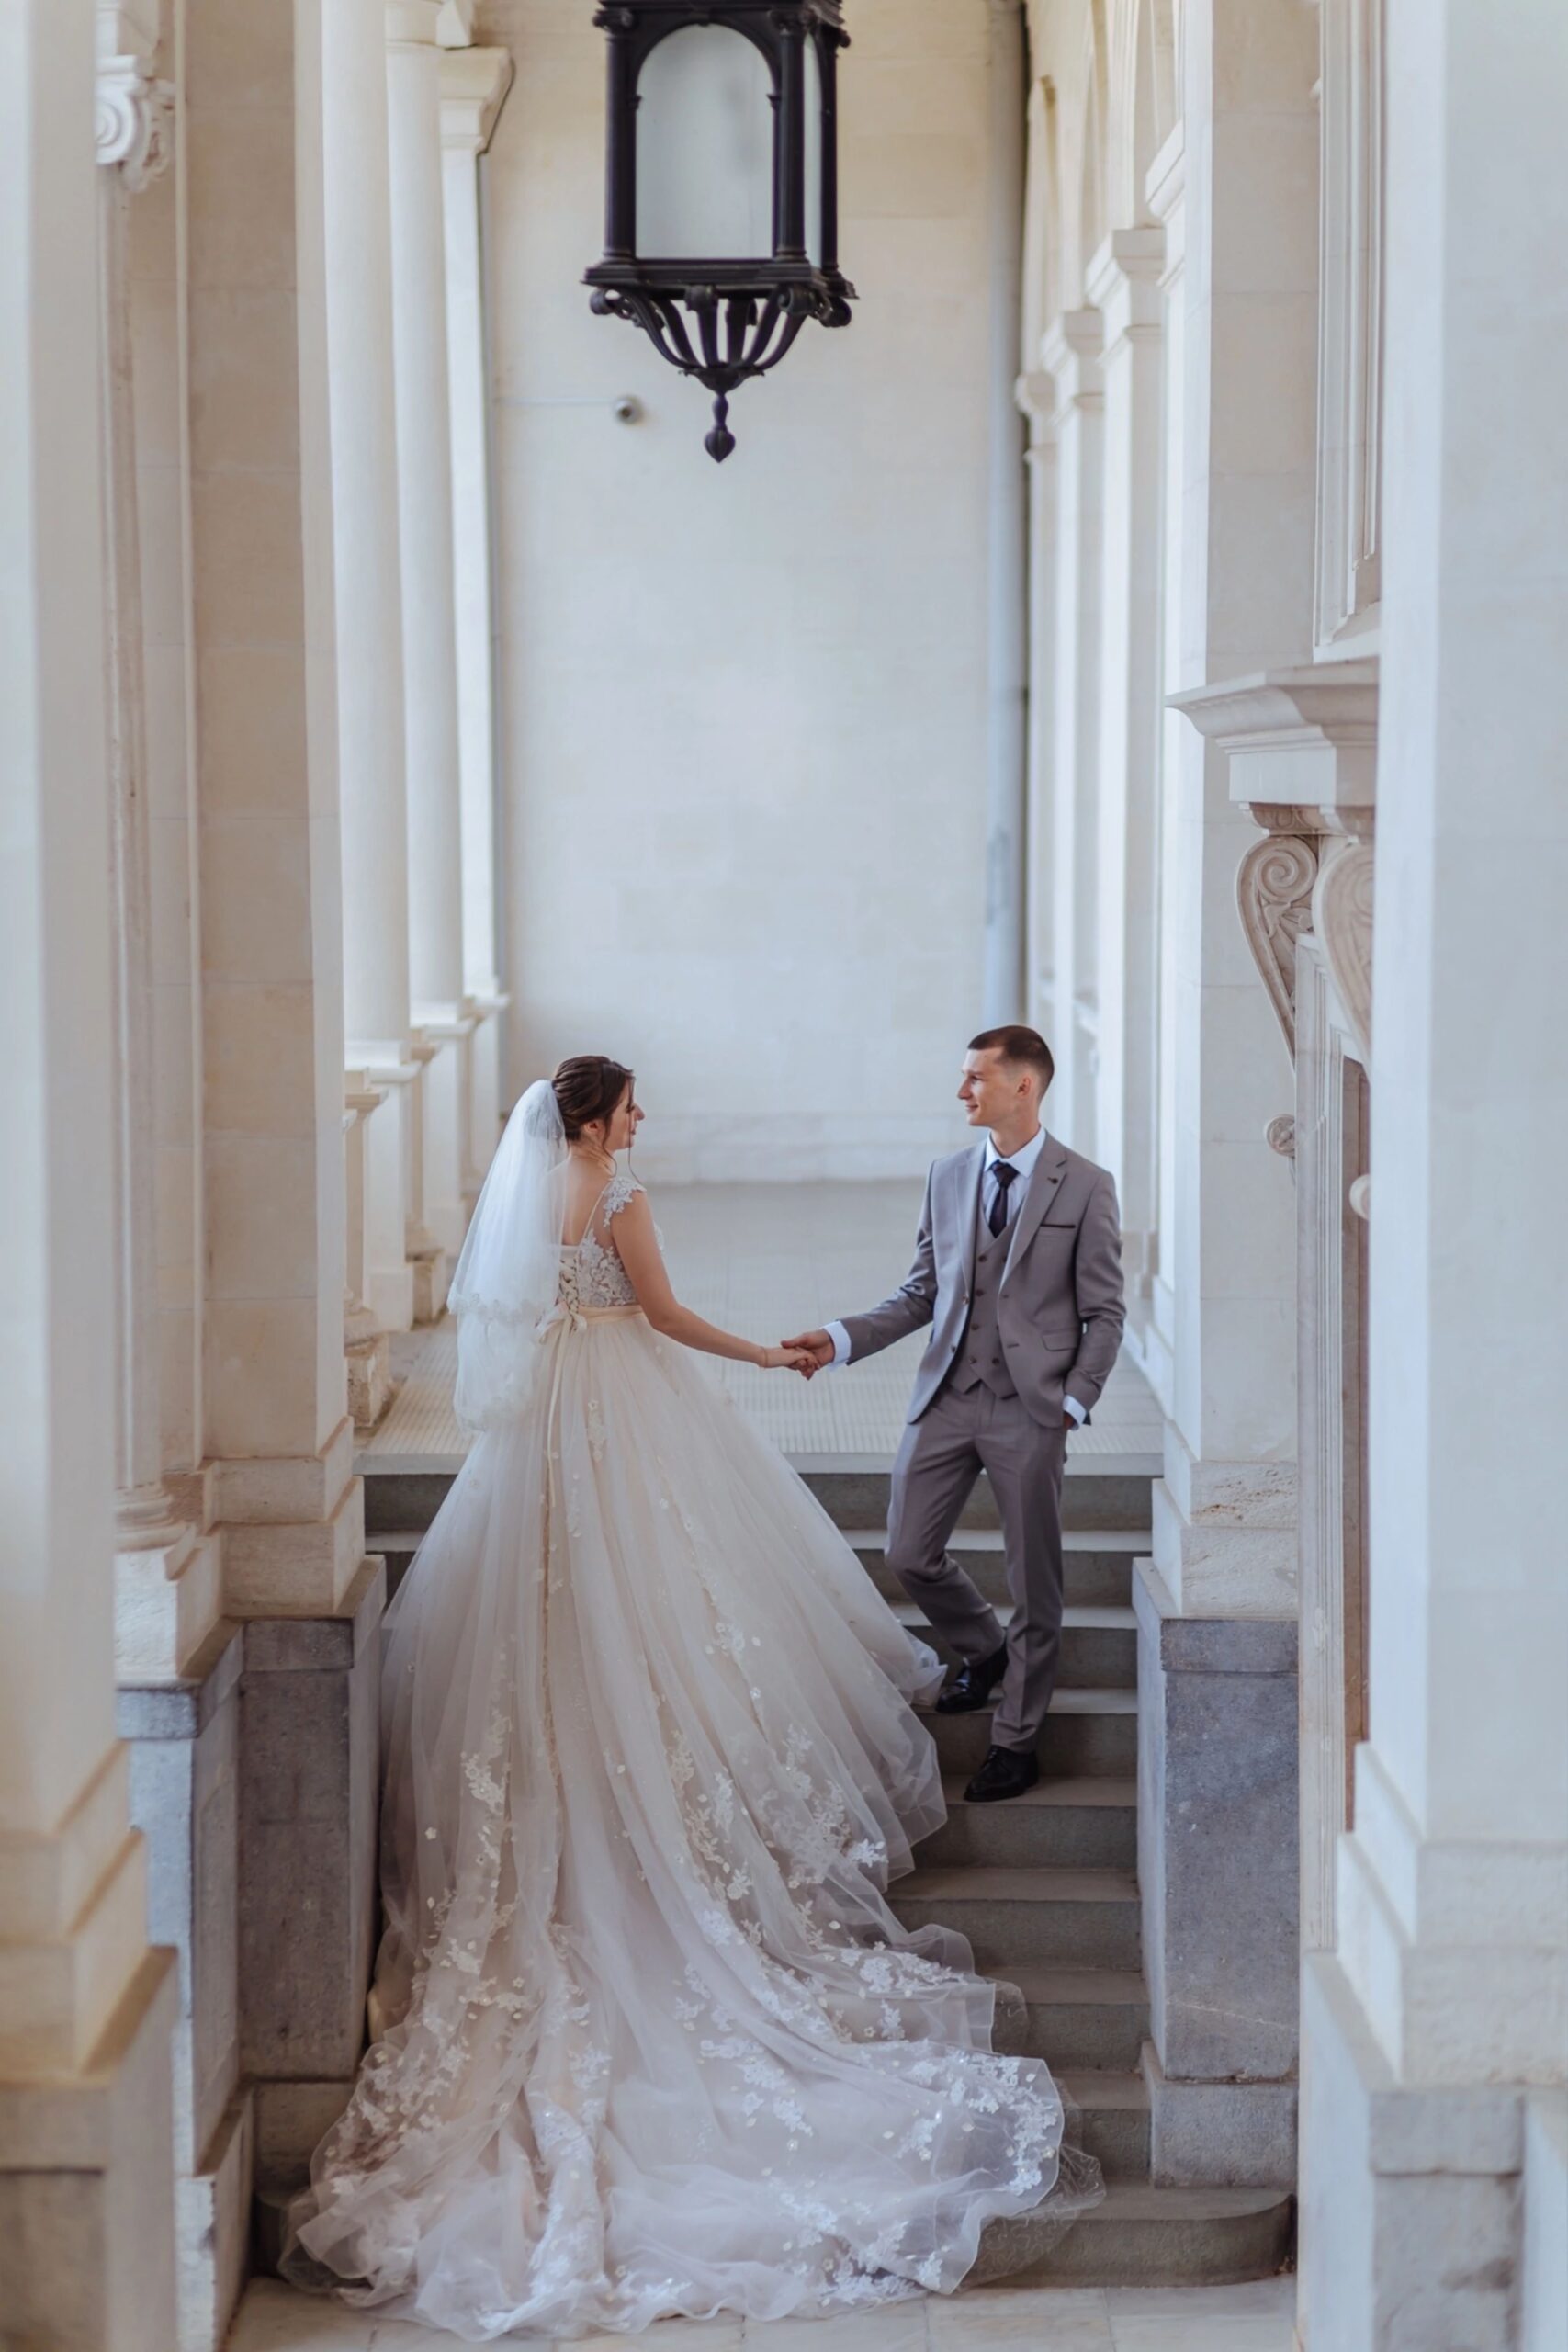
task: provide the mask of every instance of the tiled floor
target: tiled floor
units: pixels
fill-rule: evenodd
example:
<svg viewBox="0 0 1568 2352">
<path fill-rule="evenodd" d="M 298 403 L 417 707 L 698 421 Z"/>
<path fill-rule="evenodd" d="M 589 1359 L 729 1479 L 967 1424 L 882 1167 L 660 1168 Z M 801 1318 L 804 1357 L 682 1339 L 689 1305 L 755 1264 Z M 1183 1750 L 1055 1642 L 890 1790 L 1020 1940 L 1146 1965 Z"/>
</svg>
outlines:
<svg viewBox="0 0 1568 2352">
<path fill-rule="evenodd" d="M 623 2352 L 631 2342 L 653 2352 L 1292 2352 L 1295 2282 L 1284 2278 L 1237 2287 L 1161 2290 L 988 2289 L 946 2300 L 913 2301 L 862 2315 L 818 2321 L 664 2323 L 637 2338 L 601 2336 L 577 2340 L 572 2352 Z M 249 2289 L 228 2352 L 427 2352 L 456 2341 L 411 2324 L 349 2311 L 299 2295 L 268 2280 Z"/>
<path fill-rule="evenodd" d="M 726 1328 L 768 1341 L 874 1303 L 898 1284 L 908 1268 L 922 1195 L 919 1183 L 670 1187 L 653 1196 L 674 1284 L 683 1303 Z M 811 1381 L 714 1360 L 714 1368 L 742 1407 L 783 1450 L 795 1455 L 887 1455 L 897 1449 L 921 1340 L 919 1334 L 865 1363 Z M 449 1322 L 399 1347 L 404 1385 L 363 1457 L 377 1466 L 451 1466 L 465 1446 L 449 1408 L 457 1358 L 454 1329 Z M 1089 1427 L 1069 1442 L 1073 1457 L 1157 1470 L 1163 1433 L 1158 1408 L 1137 1371 L 1119 1366 Z"/>
</svg>

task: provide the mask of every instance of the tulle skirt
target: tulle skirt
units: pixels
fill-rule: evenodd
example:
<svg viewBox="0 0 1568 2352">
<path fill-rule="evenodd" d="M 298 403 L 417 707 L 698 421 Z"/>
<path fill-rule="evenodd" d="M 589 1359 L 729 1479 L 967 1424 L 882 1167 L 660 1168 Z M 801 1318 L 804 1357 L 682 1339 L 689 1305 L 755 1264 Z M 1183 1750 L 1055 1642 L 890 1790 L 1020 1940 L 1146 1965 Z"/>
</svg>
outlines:
<svg viewBox="0 0 1568 2352">
<path fill-rule="evenodd" d="M 562 1319 L 545 1339 L 528 1411 L 476 1443 L 388 1616 L 383 1690 L 382 1939 L 371 2004 L 373 2047 L 291 2214 L 288 2272 L 469 2339 L 638 2330 L 663 2315 L 818 2313 L 959 2285 L 988 2218 L 1092 2200 L 1093 2166 L 1062 2162 L 1063 2105 L 1043 2063 L 990 2052 L 993 1993 L 956 1933 L 899 1927 L 885 1891 L 945 1814 L 934 1743 L 911 1709 L 942 1682 L 935 1654 L 905 1633 L 815 1498 L 690 1353 L 658 1338 L 637 1311 Z"/>
</svg>

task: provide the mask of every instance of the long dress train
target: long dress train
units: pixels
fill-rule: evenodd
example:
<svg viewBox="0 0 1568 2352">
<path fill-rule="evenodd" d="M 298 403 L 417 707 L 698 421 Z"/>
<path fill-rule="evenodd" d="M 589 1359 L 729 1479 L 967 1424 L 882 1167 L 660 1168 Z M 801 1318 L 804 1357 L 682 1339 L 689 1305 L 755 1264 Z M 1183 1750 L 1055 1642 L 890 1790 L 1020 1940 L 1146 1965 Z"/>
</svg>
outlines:
<svg viewBox="0 0 1568 2352">
<path fill-rule="evenodd" d="M 468 2338 L 637 2330 L 664 2314 L 819 2312 L 960 2284 L 989 2216 L 1077 2208 L 1098 2193 L 1092 2165 L 1062 2159 L 1063 2106 L 1044 2064 L 990 2052 L 993 1993 L 958 1934 L 903 1929 L 884 1895 L 945 1812 L 934 1743 L 911 1709 L 942 1683 L 936 1655 L 904 1631 L 818 1502 L 691 1353 L 654 1334 L 614 1249 L 613 1220 L 635 1188 L 617 1177 L 578 1250 L 566 1250 L 529 1411 L 478 1440 L 389 1614 L 384 1675 L 383 1938 L 372 2001 L 373 2041 L 347 2109 L 315 2155 L 310 2190 L 293 2208 L 288 2269 Z"/>
</svg>

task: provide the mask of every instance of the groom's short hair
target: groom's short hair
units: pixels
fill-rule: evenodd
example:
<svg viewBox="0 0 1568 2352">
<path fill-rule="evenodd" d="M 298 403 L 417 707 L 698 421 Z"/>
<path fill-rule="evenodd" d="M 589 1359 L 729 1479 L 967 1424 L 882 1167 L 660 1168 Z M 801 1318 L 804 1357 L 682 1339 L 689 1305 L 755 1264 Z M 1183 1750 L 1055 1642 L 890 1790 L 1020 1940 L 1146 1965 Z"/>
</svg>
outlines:
<svg viewBox="0 0 1568 2352">
<path fill-rule="evenodd" d="M 1043 1037 L 1033 1028 L 1021 1024 L 1005 1024 L 984 1031 L 971 1040 L 968 1051 L 996 1050 L 1005 1062 L 1032 1068 L 1038 1075 L 1041 1097 L 1046 1093 L 1054 1079 L 1054 1057 Z"/>
</svg>

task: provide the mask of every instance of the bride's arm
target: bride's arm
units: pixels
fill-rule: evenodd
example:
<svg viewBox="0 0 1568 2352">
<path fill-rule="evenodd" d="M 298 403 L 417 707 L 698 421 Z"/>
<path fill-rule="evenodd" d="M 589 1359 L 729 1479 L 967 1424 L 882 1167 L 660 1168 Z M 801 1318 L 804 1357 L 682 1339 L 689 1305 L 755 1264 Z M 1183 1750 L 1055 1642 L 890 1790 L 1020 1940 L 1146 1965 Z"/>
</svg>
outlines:
<svg viewBox="0 0 1568 2352">
<path fill-rule="evenodd" d="M 765 1347 L 718 1328 L 680 1304 L 673 1294 L 659 1244 L 647 1195 L 639 1191 L 615 1216 L 615 1243 L 648 1321 L 661 1334 L 699 1351 L 766 1368 L 804 1368 L 814 1361 L 804 1351 Z"/>
</svg>

